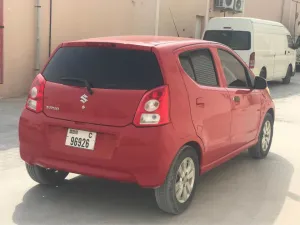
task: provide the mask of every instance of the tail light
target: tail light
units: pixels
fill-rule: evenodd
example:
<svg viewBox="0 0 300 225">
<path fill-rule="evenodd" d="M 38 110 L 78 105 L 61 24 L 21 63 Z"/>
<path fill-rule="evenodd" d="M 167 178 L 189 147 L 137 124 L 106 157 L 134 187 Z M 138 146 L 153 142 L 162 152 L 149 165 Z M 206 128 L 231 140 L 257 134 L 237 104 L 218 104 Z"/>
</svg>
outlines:
<svg viewBox="0 0 300 225">
<path fill-rule="evenodd" d="M 45 82 L 46 82 L 43 76 L 39 74 L 40 75 L 37 75 L 32 84 L 30 90 L 26 104 L 26 107 L 27 109 L 32 111 L 38 113 L 43 111 L 43 102 L 44 94 Z"/>
<path fill-rule="evenodd" d="M 254 52 L 250 55 L 249 68 L 252 69 L 255 67 L 255 52 Z"/>
<path fill-rule="evenodd" d="M 146 93 L 143 97 L 136 112 L 135 117 L 133 122 L 135 126 L 156 126 L 163 125 L 169 123 L 170 119 L 169 118 L 169 91 L 168 86 L 163 86 L 152 90 Z"/>
</svg>

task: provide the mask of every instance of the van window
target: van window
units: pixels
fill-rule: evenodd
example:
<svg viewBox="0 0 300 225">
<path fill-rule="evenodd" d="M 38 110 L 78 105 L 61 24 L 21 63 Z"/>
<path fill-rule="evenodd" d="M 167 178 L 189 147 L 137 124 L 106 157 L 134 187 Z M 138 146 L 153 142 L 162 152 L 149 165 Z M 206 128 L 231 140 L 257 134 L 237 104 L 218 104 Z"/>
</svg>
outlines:
<svg viewBox="0 0 300 225">
<path fill-rule="evenodd" d="M 199 84 L 205 86 L 212 86 L 214 87 L 219 86 L 214 64 L 211 53 L 208 49 L 201 49 L 192 51 L 182 53 L 179 57 L 182 67 L 189 76 L 193 79 Z"/>
<path fill-rule="evenodd" d="M 287 35 L 288 45 L 288 47 L 293 49 L 294 47 L 294 43 L 293 38 L 289 35 Z"/>
<path fill-rule="evenodd" d="M 300 47 L 300 37 L 299 35 L 296 42 L 296 46 L 299 47 Z"/>
<path fill-rule="evenodd" d="M 251 34 L 250 32 L 242 31 L 235 31 L 215 30 L 208 30 L 210 31 L 206 31 L 204 36 L 204 40 L 212 41 L 221 43 L 233 49 L 234 50 L 250 50 L 251 48 Z"/>
<path fill-rule="evenodd" d="M 60 78 L 72 78 L 83 79 L 89 82 L 93 88 L 114 89 L 147 90 L 163 85 L 163 79 L 157 59 L 154 53 L 146 51 L 132 50 L 113 48 L 89 47 L 63 47 L 58 50 L 47 66 L 43 73 L 43 75 L 47 81 L 68 85 L 77 86 L 84 86 L 84 84 L 75 81 L 63 80 Z"/>
</svg>

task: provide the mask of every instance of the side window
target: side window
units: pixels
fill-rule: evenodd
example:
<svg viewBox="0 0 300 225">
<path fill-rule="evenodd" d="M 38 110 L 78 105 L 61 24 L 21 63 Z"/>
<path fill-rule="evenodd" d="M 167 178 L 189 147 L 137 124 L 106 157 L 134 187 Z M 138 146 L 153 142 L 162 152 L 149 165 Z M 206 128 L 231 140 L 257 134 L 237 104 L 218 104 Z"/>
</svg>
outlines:
<svg viewBox="0 0 300 225">
<path fill-rule="evenodd" d="M 195 74 L 193 69 L 192 66 L 189 52 L 181 53 L 179 57 L 181 65 L 184 70 L 192 79 L 196 81 Z"/>
<path fill-rule="evenodd" d="M 199 49 L 201 50 L 191 51 L 183 53 L 179 56 L 182 67 L 189 76 L 193 79 L 199 84 L 205 86 L 219 86 L 214 64 L 211 53 L 208 49 Z"/>
<path fill-rule="evenodd" d="M 288 46 L 289 48 L 293 48 L 294 47 L 294 43 L 293 38 L 289 35 L 287 36 L 288 42 Z"/>
<path fill-rule="evenodd" d="M 245 68 L 238 59 L 237 59 L 231 54 L 226 51 L 222 50 L 219 49 L 218 52 L 222 65 L 226 79 L 228 87 L 237 88 L 248 88 L 252 86 L 251 83 L 250 78 L 249 78 Z"/>
</svg>

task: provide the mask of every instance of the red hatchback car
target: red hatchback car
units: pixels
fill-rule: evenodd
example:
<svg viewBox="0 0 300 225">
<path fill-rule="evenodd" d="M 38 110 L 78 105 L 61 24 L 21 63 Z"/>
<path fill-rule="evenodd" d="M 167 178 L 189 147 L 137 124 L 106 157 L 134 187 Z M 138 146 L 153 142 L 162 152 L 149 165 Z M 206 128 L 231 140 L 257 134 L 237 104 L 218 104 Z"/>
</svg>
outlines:
<svg viewBox="0 0 300 225">
<path fill-rule="evenodd" d="M 41 184 L 57 185 L 65 179 L 69 172 L 121 181 L 138 183 L 141 187 L 154 189 L 158 206 L 168 213 L 179 214 L 188 207 L 194 195 L 198 176 L 227 161 L 247 149 L 253 158 L 263 158 L 267 156 L 272 142 L 274 115 L 274 104 L 266 88 L 267 84 L 263 78 L 255 77 L 238 55 L 226 46 L 216 43 L 192 39 L 166 37 L 132 36 L 92 39 L 63 43 L 56 50 L 44 69 L 34 80 L 24 109 L 21 116 L 19 127 L 20 152 L 31 178 Z"/>
</svg>

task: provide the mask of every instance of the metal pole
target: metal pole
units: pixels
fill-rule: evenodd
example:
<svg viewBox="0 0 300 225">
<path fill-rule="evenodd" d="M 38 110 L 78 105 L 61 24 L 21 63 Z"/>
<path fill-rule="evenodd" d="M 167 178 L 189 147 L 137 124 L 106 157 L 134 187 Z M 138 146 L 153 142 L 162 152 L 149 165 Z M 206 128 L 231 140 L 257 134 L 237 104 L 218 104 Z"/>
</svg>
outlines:
<svg viewBox="0 0 300 225">
<path fill-rule="evenodd" d="M 40 8 L 41 10 L 40 0 L 36 0 L 36 6 L 35 4 L 36 10 L 36 50 L 35 67 L 35 75 L 39 73 L 40 71 Z"/>
<path fill-rule="evenodd" d="M 3 44 L 4 36 L 4 18 L 3 14 L 4 10 L 3 0 L 0 0 L 0 84 L 3 84 L 4 82 L 4 71 L 3 64 L 4 66 L 3 57 L 4 55 L 3 50 L 4 42 Z"/>
<path fill-rule="evenodd" d="M 52 43 L 52 8 L 53 4 L 52 0 L 50 0 L 50 9 L 49 24 L 49 49 L 48 55 L 50 58 L 51 53 Z"/>
<path fill-rule="evenodd" d="M 209 19 L 210 7 L 210 0 L 207 0 L 206 3 L 206 7 L 205 16 L 204 21 L 205 19 L 204 23 L 204 27 L 203 31 L 205 31 L 208 24 Z"/>
<path fill-rule="evenodd" d="M 296 9 L 295 18 L 294 31 L 294 40 L 296 37 L 296 30 L 297 20 L 298 14 L 297 16 L 298 10 L 298 3 L 296 3 Z"/>
<path fill-rule="evenodd" d="M 282 6 L 281 19 L 281 23 L 283 23 L 284 13 L 284 11 L 286 0 L 282 0 Z"/>
<path fill-rule="evenodd" d="M 289 14 L 288 27 L 289 31 L 292 27 L 291 24 L 291 20 L 292 14 L 291 16 L 292 12 L 292 2 L 290 2 L 289 5 Z M 281 22 L 282 24 L 283 22 L 283 18 Z"/>
<path fill-rule="evenodd" d="M 155 36 L 158 36 L 159 32 L 159 24 L 160 8 L 160 0 L 156 0 L 156 10 L 155 25 Z"/>
</svg>

